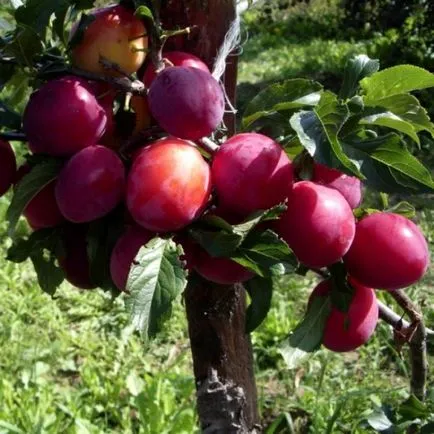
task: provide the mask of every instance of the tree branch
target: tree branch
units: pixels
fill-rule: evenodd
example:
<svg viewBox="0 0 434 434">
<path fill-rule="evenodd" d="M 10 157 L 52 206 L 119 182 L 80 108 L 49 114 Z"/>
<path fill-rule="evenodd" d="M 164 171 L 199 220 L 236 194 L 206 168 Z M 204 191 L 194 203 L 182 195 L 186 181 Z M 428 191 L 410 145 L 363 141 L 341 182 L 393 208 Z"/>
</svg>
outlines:
<svg viewBox="0 0 434 434">
<path fill-rule="evenodd" d="M 393 326 L 399 336 L 403 338 L 404 342 L 408 342 L 410 349 L 411 377 L 411 392 L 419 399 L 424 401 L 426 393 L 427 369 L 428 368 L 426 343 L 427 339 L 427 331 L 424 323 L 422 314 L 408 296 L 401 290 L 396 290 L 389 293 L 410 318 L 411 323 L 409 324 L 400 319 L 396 322 L 396 314 L 392 316 L 391 310 L 380 306 L 380 316 L 390 324 L 393 320 L 395 324 Z"/>
<path fill-rule="evenodd" d="M 113 77 L 105 76 L 98 74 L 82 70 L 78 68 L 73 67 L 68 70 L 70 74 L 90 80 L 98 81 L 102 81 L 108 83 L 114 87 L 126 93 L 130 93 L 134 95 L 145 96 L 147 95 L 147 90 L 144 84 L 139 80 L 133 80 L 128 77 Z"/>
<path fill-rule="evenodd" d="M 23 132 L 11 131 L 3 131 L 5 132 L 0 132 L 0 138 L 6 140 L 15 141 L 26 142 L 27 140 L 26 136 Z"/>
</svg>

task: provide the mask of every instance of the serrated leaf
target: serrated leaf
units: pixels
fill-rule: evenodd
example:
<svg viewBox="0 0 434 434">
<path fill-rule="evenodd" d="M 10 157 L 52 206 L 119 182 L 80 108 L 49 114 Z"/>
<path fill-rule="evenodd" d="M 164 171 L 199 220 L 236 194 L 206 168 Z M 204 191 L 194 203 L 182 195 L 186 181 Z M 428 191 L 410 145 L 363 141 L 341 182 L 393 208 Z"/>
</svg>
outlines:
<svg viewBox="0 0 434 434">
<path fill-rule="evenodd" d="M 9 224 L 9 228 L 8 231 L 10 236 L 13 236 L 15 228 L 20 216 L 31 199 L 43 188 L 57 177 L 65 162 L 55 158 L 47 158 L 46 160 L 35 166 L 32 169 L 29 173 L 25 175 L 15 188 L 12 200 L 6 214 L 6 218 Z"/>
<path fill-rule="evenodd" d="M 425 109 L 420 104 L 419 100 L 411 94 L 398 94 L 375 101 L 375 107 L 382 108 L 394 114 L 403 120 L 411 124 L 415 131 L 419 132 L 424 130 L 430 133 L 434 138 L 434 125 L 431 121 Z"/>
<path fill-rule="evenodd" d="M 30 68 L 34 67 L 33 59 L 43 51 L 43 44 L 40 36 L 32 27 L 19 23 L 14 33 L 13 39 L 5 46 L 4 50 L 5 54 L 12 56 L 21 66 L 25 66 Z"/>
<path fill-rule="evenodd" d="M 328 296 L 315 297 L 312 301 L 303 320 L 298 324 L 292 333 L 282 346 L 279 351 L 283 357 L 289 369 L 294 369 L 311 353 L 319 349 L 321 344 L 325 325 L 328 317 L 331 311 L 331 303 L 329 295 Z"/>
<path fill-rule="evenodd" d="M 57 266 L 56 262 L 56 258 L 50 254 L 48 255 L 43 252 L 39 252 L 31 255 L 31 259 L 35 269 L 37 276 L 38 283 L 42 290 L 53 297 L 57 289 L 64 280 L 64 274 L 62 270 Z"/>
<path fill-rule="evenodd" d="M 365 177 L 367 185 L 379 191 L 387 193 L 401 193 L 405 190 L 411 193 L 422 192 L 431 192 L 434 188 L 434 182 L 428 169 L 423 166 L 409 151 L 402 140 L 398 135 L 392 133 L 370 140 L 354 140 L 343 143 L 343 149 L 352 161 L 359 166 L 361 171 Z"/>
<path fill-rule="evenodd" d="M 294 272 L 298 265 L 296 257 L 289 247 L 286 242 L 279 238 L 272 230 L 268 230 L 258 233 L 252 233 L 235 253 L 231 255 L 231 259 L 262 277 L 268 277 L 274 275 L 282 275 Z"/>
<path fill-rule="evenodd" d="M 268 210 L 254 212 L 243 222 L 236 225 L 231 225 L 223 219 L 214 215 L 208 215 L 199 221 L 199 224 L 206 224 L 215 230 L 209 230 L 196 227 L 189 230 L 190 235 L 213 257 L 224 257 L 229 256 L 241 245 L 252 230 L 258 225 L 263 222 L 277 219 L 287 208 L 285 204 L 280 204 Z"/>
<path fill-rule="evenodd" d="M 389 111 L 385 111 L 382 109 L 369 109 L 371 110 L 366 110 L 363 116 L 360 120 L 360 124 L 363 125 L 375 126 L 384 127 L 396 130 L 405 134 L 413 140 L 420 146 L 420 141 L 416 131 L 412 124 L 403 119 L 397 115 Z"/>
<path fill-rule="evenodd" d="M 324 92 L 318 105 L 313 111 L 301 111 L 294 114 L 290 119 L 290 123 L 297 135 L 301 143 L 307 151 L 317 162 L 325 165 L 331 167 L 341 166 L 359 177 L 363 177 L 357 166 L 344 152 L 338 134 L 343 125 L 349 117 L 349 110 L 346 105 L 338 101 L 337 96 L 330 92 Z"/>
<path fill-rule="evenodd" d="M 415 396 L 411 395 L 408 399 L 399 406 L 398 413 L 406 420 L 413 420 L 417 418 L 425 418 L 429 417 L 431 413 L 429 409 L 426 404 L 421 401 Z"/>
<path fill-rule="evenodd" d="M 309 106 L 313 107 L 319 102 L 321 95 L 322 85 L 314 81 L 302 79 L 291 79 L 283 82 L 274 84 L 262 90 L 247 106 L 243 116 L 242 125 L 242 129 L 248 129 L 250 125 L 260 118 L 265 116 L 269 116 L 277 112 Z"/>
<path fill-rule="evenodd" d="M 33 255 L 39 254 L 46 249 L 53 253 L 61 253 L 61 244 L 60 232 L 58 228 L 47 228 L 45 229 L 41 229 L 31 233 L 27 239 L 22 239 L 18 240 L 8 249 L 7 256 L 7 260 L 17 263 L 21 263 Z"/>
<path fill-rule="evenodd" d="M 378 72 L 371 76 L 366 78 L 361 81 L 361 86 L 365 93 L 365 100 L 366 104 L 375 104 L 377 100 L 395 95 L 407 93 L 412 91 L 434 87 L 434 74 L 422 68 L 411 65 L 399 65 Z"/>
<path fill-rule="evenodd" d="M 127 305 L 131 314 L 131 322 L 140 332 L 142 337 L 146 340 L 154 336 L 161 328 L 163 321 L 170 315 L 172 302 L 186 286 L 186 275 L 179 259 L 180 253 L 175 243 L 169 239 L 155 238 L 141 248 L 129 273 L 127 285 L 127 290 L 130 294 L 127 300 Z"/>
<path fill-rule="evenodd" d="M 353 97 L 356 93 L 358 89 L 360 80 L 371 75 L 379 70 L 380 64 L 378 59 L 371 59 L 363 53 L 362 55 L 358 55 L 348 60 L 344 72 L 344 77 L 343 82 L 339 96 L 342 99 L 347 99 Z"/>
<path fill-rule="evenodd" d="M 256 277 L 246 282 L 244 286 L 250 297 L 251 301 L 246 312 L 246 333 L 249 333 L 255 330 L 265 319 L 270 309 L 273 289 L 273 282 L 271 278 L 267 279 Z"/>
<path fill-rule="evenodd" d="M 416 215 L 416 210 L 414 206 L 408 202 L 404 201 L 402 201 L 389 208 L 384 211 L 388 212 L 398 214 L 410 219 L 414 218 Z"/>
<path fill-rule="evenodd" d="M 33 29 L 38 34 L 43 37 L 45 34 L 49 25 L 51 16 L 54 14 L 61 14 L 64 9 L 69 7 L 69 4 L 67 0 L 27 0 L 26 3 L 15 11 L 15 16 L 17 23 L 23 24 Z"/>
</svg>

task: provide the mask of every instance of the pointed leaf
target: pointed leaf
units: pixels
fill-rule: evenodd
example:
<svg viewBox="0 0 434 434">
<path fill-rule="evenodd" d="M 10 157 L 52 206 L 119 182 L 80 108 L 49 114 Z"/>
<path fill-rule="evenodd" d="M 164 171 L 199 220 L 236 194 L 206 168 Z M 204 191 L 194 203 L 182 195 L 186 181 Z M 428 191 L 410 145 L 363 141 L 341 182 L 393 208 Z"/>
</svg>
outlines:
<svg viewBox="0 0 434 434">
<path fill-rule="evenodd" d="M 298 265 L 298 261 L 286 242 L 279 238 L 275 233 L 270 230 L 259 233 L 254 233 L 248 237 L 241 247 L 237 249 L 235 253 L 231 255 L 231 259 L 249 269 L 260 276 L 265 277 L 273 275 L 281 275 L 294 272 Z"/>
<path fill-rule="evenodd" d="M 174 242 L 169 239 L 155 238 L 141 248 L 130 271 L 127 284 L 127 290 L 130 294 L 127 300 L 127 305 L 130 311 L 132 324 L 140 331 L 142 337 L 146 340 L 155 335 L 161 328 L 163 322 L 167 319 L 171 312 L 171 306 L 173 301 L 185 287 L 187 282 L 185 272 L 182 267 L 179 257 L 181 253 Z"/>
<path fill-rule="evenodd" d="M 379 60 L 375 59 L 371 59 L 363 53 L 362 55 L 358 55 L 352 58 L 347 62 L 344 73 L 344 78 L 339 97 L 342 99 L 347 99 L 353 97 L 357 92 L 359 85 L 359 81 L 366 77 L 367 77 L 378 71 L 380 66 Z"/>
<path fill-rule="evenodd" d="M 246 129 L 257 120 L 262 117 L 267 116 L 280 111 L 284 111 L 292 109 L 296 109 L 307 106 L 314 106 L 319 102 L 322 89 L 322 85 L 314 81 L 302 79 L 291 79 L 283 82 L 274 84 L 264 89 L 250 102 L 246 108 L 242 122 L 242 128 Z"/>
<path fill-rule="evenodd" d="M 426 88 L 434 87 L 434 74 L 422 68 L 411 65 L 399 65 L 379 71 L 373 75 L 362 80 L 361 85 L 365 93 L 365 103 L 370 105 L 375 104 L 377 100 L 395 95 L 402 94 Z"/>
<path fill-rule="evenodd" d="M 370 426 L 375 430 L 379 432 L 388 430 L 388 429 L 392 428 L 393 424 L 388 417 L 384 411 L 380 408 L 375 410 L 368 416 L 367 421 Z"/>
<path fill-rule="evenodd" d="M 385 127 L 399 131 L 407 135 L 419 145 L 420 145 L 420 141 L 416 131 L 412 124 L 403 119 L 397 115 L 389 111 L 379 110 L 366 110 L 364 114 L 360 121 L 360 124 L 365 125 Z"/>
<path fill-rule="evenodd" d="M 264 321 L 270 309 L 273 289 L 273 283 L 272 279 L 267 279 L 256 277 L 251 279 L 244 284 L 246 290 L 249 294 L 251 301 L 246 312 L 246 333 L 249 333 L 255 330 Z"/>
<path fill-rule="evenodd" d="M 429 132 L 434 138 L 434 125 L 431 121 L 425 109 L 420 104 L 419 100 L 411 94 L 398 94 L 375 101 L 375 107 L 382 108 L 389 112 L 391 112 L 403 120 L 411 124 L 415 131 L 419 132 L 424 130 Z"/>
<path fill-rule="evenodd" d="M 39 252 L 31 255 L 31 259 L 35 269 L 37 275 L 38 283 L 42 290 L 53 297 L 57 289 L 64 280 L 64 275 L 63 270 L 58 267 L 56 263 L 56 258 L 52 254 L 48 255 L 41 252 Z"/>
<path fill-rule="evenodd" d="M 294 369 L 311 353 L 319 349 L 321 344 L 325 325 L 328 317 L 331 311 L 331 302 L 329 296 L 321 296 L 313 299 L 304 318 L 297 326 L 293 332 L 280 349 L 280 351 L 289 369 Z"/>
<path fill-rule="evenodd" d="M 64 165 L 64 161 L 54 158 L 47 158 L 46 160 L 35 166 L 32 169 L 29 173 L 25 175 L 15 188 L 12 200 L 6 214 L 6 217 L 9 223 L 9 233 L 11 237 L 14 233 L 16 225 L 20 216 L 31 199 L 48 184 L 57 178 L 58 174 Z"/>
<path fill-rule="evenodd" d="M 337 98 L 332 92 L 324 92 L 318 105 L 314 110 L 297 112 L 290 118 L 290 124 L 297 134 L 301 143 L 308 152 L 317 162 L 331 167 L 342 166 L 359 177 L 363 177 L 356 164 L 350 160 L 343 150 L 338 135 L 341 128 L 349 116 L 349 112 L 348 108 L 345 104 L 338 102 Z"/>
</svg>

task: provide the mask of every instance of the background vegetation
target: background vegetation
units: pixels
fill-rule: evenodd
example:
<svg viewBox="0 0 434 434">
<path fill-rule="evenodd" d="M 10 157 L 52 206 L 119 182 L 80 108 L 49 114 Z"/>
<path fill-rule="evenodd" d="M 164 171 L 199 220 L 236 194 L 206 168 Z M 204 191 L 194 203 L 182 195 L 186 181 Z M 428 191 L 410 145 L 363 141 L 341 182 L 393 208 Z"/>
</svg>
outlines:
<svg viewBox="0 0 434 434">
<path fill-rule="evenodd" d="M 76 290 L 65 284 L 53 301 L 39 290 L 31 266 L 14 265 L 4 260 L 7 244 L 4 235 L 5 225 L 0 225 L 0 433 L 192 433 L 196 431 L 194 384 L 183 308 L 180 302 L 167 330 L 146 348 L 128 326 L 122 297 L 113 301 L 108 295 L 98 291 L 85 292 Z M 356 2 L 332 0 L 312 0 L 308 2 L 276 0 L 265 2 L 245 14 L 239 81 L 239 109 L 266 84 L 284 78 L 300 76 L 320 80 L 334 90 L 339 86 L 343 67 L 349 55 L 362 53 L 379 58 L 384 67 L 409 61 L 431 69 L 434 63 L 432 21 L 428 22 L 430 2 L 393 0 Z M 301 317 L 309 291 L 314 286 L 315 276 L 282 281 L 274 296 L 272 310 L 266 321 L 252 336 L 261 413 L 266 424 L 270 424 L 269 432 L 356 433 L 376 432 L 371 426 L 380 407 L 398 416 L 399 405 L 408 397 L 408 365 L 406 351 L 401 355 L 393 343 L 390 329 L 382 323 L 370 344 L 356 352 L 338 356 L 323 349 L 294 371 L 286 369 L 278 351 L 280 343 Z M 434 328 L 434 275 L 432 270 L 422 283 L 408 290 L 411 297 L 424 307 L 428 325 Z M 433 251 L 434 240 L 434 211 L 425 205 L 418 216 Z M 419 95 L 434 115 L 434 92 Z M 25 89 L 25 82 L 19 82 L 9 98 L 11 105 Z M 432 148 L 426 137 L 421 151 L 427 159 L 432 159 Z M 0 221 L 4 221 L 8 197 L 0 199 Z M 434 406 L 434 380 L 430 374 L 429 405 Z M 9 17 L 4 13 L 0 18 L 0 28 L 7 28 Z M 430 361 L 434 362 L 434 347 L 430 345 Z M 434 418 L 434 414 L 424 414 L 425 418 Z M 376 201 L 376 197 L 368 194 L 369 200 Z M 390 302 L 385 293 L 380 296 Z"/>
</svg>

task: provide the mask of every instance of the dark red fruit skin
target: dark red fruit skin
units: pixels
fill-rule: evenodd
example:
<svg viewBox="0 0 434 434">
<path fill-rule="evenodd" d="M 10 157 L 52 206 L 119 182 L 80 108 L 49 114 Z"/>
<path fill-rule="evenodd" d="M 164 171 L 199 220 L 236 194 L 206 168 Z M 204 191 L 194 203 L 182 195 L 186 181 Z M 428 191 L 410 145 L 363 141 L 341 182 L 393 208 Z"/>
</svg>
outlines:
<svg viewBox="0 0 434 434">
<path fill-rule="evenodd" d="M 200 59 L 192 54 L 180 51 L 173 51 L 169 52 L 163 52 L 163 59 L 168 61 L 174 66 L 188 67 L 193 68 L 197 68 L 209 73 L 210 72 L 208 66 Z M 143 82 L 148 89 L 157 75 L 155 68 L 151 61 L 147 67 L 144 75 Z"/>
<path fill-rule="evenodd" d="M 4 195 L 9 189 L 12 185 L 16 176 L 16 159 L 15 154 L 10 144 L 6 141 L 0 140 L 0 197 Z"/>
<path fill-rule="evenodd" d="M 349 273 L 361 283 L 374 288 L 392 290 L 406 287 L 420 280 L 427 270 L 430 262 L 428 245 L 420 229 L 410 220 L 402 216 L 393 213 L 379 212 L 363 218 L 357 223 L 354 242 L 344 258 L 345 265 Z"/>
<path fill-rule="evenodd" d="M 71 158 L 59 174 L 55 192 L 60 211 L 67 220 L 76 223 L 88 222 L 104 216 L 114 209 L 124 197 L 125 191 L 125 169 L 122 162 L 115 152 L 103 146 L 95 145 L 82 150 Z"/>
<path fill-rule="evenodd" d="M 56 156 L 70 156 L 88 146 L 95 144 L 105 131 L 107 119 L 105 110 L 91 92 L 89 83 L 81 78 L 69 76 L 47 82 L 37 91 L 33 93 L 26 107 L 23 118 L 23 127 L 31 146 L 31 150 L 36 153 L 43 153 Z"/>
<path fill-rule="evenodd" d="M 66 280 L 76 287 L 82 289 L 93 289 L 97 287 L 92 281 L 90 275 L 90 268 L 87 251 L 87 225 L 69 225 L 64 228 L 63 239 L 64 255 L 58 258 L 60 267 L 62 268 L 65 274 Z"/>
<path fill-rule="evenodd" d="M 336 190 L 342 194 L 353 209 L 357 208 L 360 204 L 362 200 L 362 183 L 358 178 L 347 175 L 335 169 L 329 168 L 320 164 L 315 164 L 313 172 L 312 182 L 314 182 Z"/>
<path fill-rule="evenodd" d="M 307 181 L 301 181 L 295 184 L 288 198 L 288 208 L 276 224 L 276 231 L 289 245 L 301 262 L 309 267 L 320 268 L 328 266 L 340 260 L 349 249 L 354 238 L 355 230 L 355 219 L 348 203 L 338 191 Z"/>
<path fill-rule="evenodd" d="M 323 345 L 330 350 L 336 352 L 344 352 L 353 351 L 367 342 L 374 332 L 378 321 L 379 309 L 374 290 L 362 285 L 350 277 L 349 281 L 355 290 L 352 302 L 347 313 L 342 312 L 333 306 L 325 326 L 323 338 Z M 330 292 L 332 287 L 329 279 L 320 283 L 313 291 L 309 300 L 309 304 L 316 297 L 321 296 L 325 296 Z"/>
<path fill-rule="evenodd" d="M 244 282 L 254 277 L 254 274 L 244 267 L 233 261 L 227 258 L 219 258 L 210 256 L 204 249 L 194 242 L 183 243 L 186 258 L 189 266 L 193 268 L 201 277 L 211 282 L 224 285 L 231 285 L 240 282 Z"/>
<path fill-rule="evenodd" d="M 149 90 L 148 99 L 151 113 L 159 125 L 169 134 L 182 139 L 197 140 L 211 134 L 223 120 L 225 101 L 221 85 L 213 78 L 211 74 L 197 68 L 169 67 L 160 72 L 154 80 Z"/>
<path fill-rule="evenodd" d="M 110 263 L 110 270 L 112 279 L 116 286 L 121 291 L 125 291 L 129 272 L 134 260 L 140 249 L 143 246 L 156 235 L 137 225 L 131 225 L 126 230 L 122 236 L 118 240 L 112 252 Z"/>
<path fill-rule="evenodd" d="M 197 149 L 189 143 L 175 138 L 167 138 L 156 142 L 142 149 L 135 155 L 133 165 L 128 176 L 127 187 L 127 204 L 130 214 L 139 225 L 153 232 L 166 232 L 179 230 L 189 224 L 201 215 L 208 202 L 211 191 L 211 181 L 210 168 Z"/>
<path fill-rule="evenodd" d="M 221 207 L 244 217 L 257 210 L 264 210 L 283 202 L 286 198 L 293 182 L 293 165 L 281 147 L 271 139 L 263 135 L 255 133 L 244 133 L 233 136 L 222 145 L 215 155 L 212 165 L 212 178 Z"/>
</svg>

